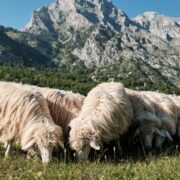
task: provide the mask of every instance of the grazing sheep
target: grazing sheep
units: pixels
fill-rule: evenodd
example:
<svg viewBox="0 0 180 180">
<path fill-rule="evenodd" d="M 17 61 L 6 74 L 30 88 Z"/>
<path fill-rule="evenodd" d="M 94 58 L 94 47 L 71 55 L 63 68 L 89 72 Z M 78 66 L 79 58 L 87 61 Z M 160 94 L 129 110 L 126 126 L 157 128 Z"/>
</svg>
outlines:
<svg viewBox="0 0 180 180">
<path fill-rule="evenodd" d="M 90 91 L 84 101 L 84 104 L 80 113 L 79 116 L 70 122 L 70 127 L 71 129 L 69 135 L 69 142 L 72 149 L 76 151 L 77 156 L 79 160 L 88 159 L 89 152 L 91 147 L 96 150 L 100 150 L 100 148 L 103 143 L 107 143 L 114 139 L 119 139 L 119 135 L 121 135 L 126 132 L 131 123 L 133 116 L 132 108 L 127 95 L 122 84 L 120 83 L 102 83 Z"/>
<path fill-rule="evenodd" d="M 51 116 L 46 102 L 42 95 L 32 90 L 25 89 L 21 87 L 21 85 L 14 83 L 0 82 L 0 142 L 3 143 L 6 149 L 5 156 L 8 156 L 13 142 L 19 143 L 23 151 L 27 151 L 31 149 L 36 149 L 36 151 L 40 151 L 43 163 L 48 163 L 51 159 L 52 151 L 55 146 L 62 145 L 60 138 L 62 135 L 62 131 L 60 127 L 54 124 Z"/>
<path fill-rule="evenodd" d="M 41 93 L 46 100 L 52 117 L 55 124 L 61 127 L 63 131 L 63 140 L 65 144 L 66 146 L 67 144 L 68 140 L 69 128 L 68 124 L 69 126 L 70 121 L 78 115 L 80 111 L 84 101 L 84 96 L 78 93 L 74 93 L 70 91 L 67 91 L 56 89 L 44 87 L 40 87 L 26 84 L 27 85 L 23 85 L 22 83 L 22 88 L 24 88 L 31 89 L 40 93 Z M 38 153 L 33 149 L 31 149 L 27 154 L 27 158 L 30 158 L 36 155 Z"/>
<path fill-rule="evenodd" d="M 78 93 L 74 93 L 70 91 L 58 90 L 59 89 L 46 88 L 34 86 L 26 85 L 28 87 L 32 89 L 41 93 L 47 101 L 50 112 L 51 115 L 55 124 L 60 126 L 62 128 L 63 132 L 63 137 L 66 142 L 67 139 L 69 130 L 68 125 L 73 118 L 77 117 L 82 107 L 84 100 L 84 96 Z"/>
<path fill-rule="evenodd" d="M 177 108 L 177 119 L 176 132 L 178 139 L 180 145 L 180 96 L 173 95 L 169 95 L 169 96 L 176 106 Z"/>
<path fill-rule="evenodd" d="M 146 96 L 155 104 L 155 108 L 157 117 L 161 120 L 160 133 L 156 135 L 155 140 L 155 147 L 157 148 L 161 148 L 162 145 L 166 138 L 167 138 L 172 141 L 173 141 L 172 137 L 170 137 L 176 133 L 177 114 L 177 110 L 176 106 L 171 99 L 167 95 L 160 93 L 148 91 L 144 91 L 140 93 L 142 93 Z"/>
<path fill-rule="evenodd" d="M 134 138 L 139 134 L 141 134 L 142 135 L 143 143 L 146 149 L 148 149 L 152 148 L 152 142 L 154 134 L 155 133 L 159 133 L 159 129 L 158 128 L 160 127 L 161 123 L 160 119 L 156 116 L 155 111 L 154 105 L 150 100 L 150 99 L 138 91 L 132 90 L 126 88 L 126 92 L 128 95 L 133 109 L 134 117 L 134 122 L 137 127 L 138 127 L 134 134 L 133 138 Z"/>
</svg>

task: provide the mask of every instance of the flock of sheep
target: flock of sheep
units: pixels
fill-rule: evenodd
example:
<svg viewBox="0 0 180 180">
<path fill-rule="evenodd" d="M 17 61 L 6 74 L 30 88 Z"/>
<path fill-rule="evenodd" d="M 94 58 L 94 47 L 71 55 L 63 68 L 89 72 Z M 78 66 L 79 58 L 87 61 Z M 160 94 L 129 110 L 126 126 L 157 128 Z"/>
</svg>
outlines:
<svg viewBox="0 0 180 180">
<path fill-rule="evenodd" d="M 121 141 L 120 137 L 128 131 L 131 126 L 137 127 L 133 133 L 132 141 L 139 134 L 141 134 L 145 148 L 160 148 L 166 139 L 172 140 L 175 135 L 180 141 L 180 97 L 175 95 L 166 95 L 158 92 L 142 91 L 136 91 L 124 88 L 123 84 L 114 82 L 108 83 L 103 83 L 98 85 L 90 91 L 86 97 L 77 93 L 62 90 L 19 84 L 11 82 L 0 82 L 0 142 L 4 144 L 6 158 L 9 154 L 13 143 L 18 144 L 22 150 L 27 152 L 28 158 L 39 153 L 43 163 L 47 163 L 52 160 L 52 155 L 53 149 L 59 146 L 63 149 L 70 147 L 76 154 L 78 160 L 87 160 L 91 149 L 98 150 L 103 149 L 103 145 L 115 140 L 118 151 L 121 152 Z"/>
</svg>

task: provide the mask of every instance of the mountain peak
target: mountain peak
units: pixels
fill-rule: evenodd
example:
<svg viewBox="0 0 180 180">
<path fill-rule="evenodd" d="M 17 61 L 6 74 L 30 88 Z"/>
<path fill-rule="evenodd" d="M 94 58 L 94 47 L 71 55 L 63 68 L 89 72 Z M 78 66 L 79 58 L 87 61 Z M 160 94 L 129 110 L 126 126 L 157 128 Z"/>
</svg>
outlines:
<svg viewBox="0 0 180 180">
<path fill-rule="evenodd" d="M 56 9 L 60 9 L 64 11 L 75 10 L 76 9 L 75 5 L 77 0 L 56 0 L 54 3 L 53 2 L 51 7 L 54 7 L 54 5 Z"/>
<path fill-rule="evenodd" d="M 141 15 L 146 16 L 152 17 L 153 16 L 159 15 L 159 13 L 154 11 L 149 11 L 145 12 Z"/>
<path fill-rule="evenodd" d="M 142 14 L 137 16 L 138 17 L 134 18 L 134 21 L 141 25 L 141 26 L 153 34 L 160 37 L 161 38 L 165 40 L 170 41 L 174 39 L 180 38 L 180 19 L 168 16 L 162 15 L 156 12 L 146 12 Z"/>
<path fill-rule="evenodd" d="M 63 31 L 67 32 L 70 27 L 77 30 L 84 29 L 88 29 L 89 27 L 101 24 L 109 26 L 116 31 L 120 31 L 122 28 L 122 26 L 128 26 L 129 24 L 133 24 L 132 22 L 124 12 L 119 10 L 113 5 L 112 0 L 57 0 L 47 6 L 40 8 L 38 11 L 34 11 L 31 20 L 22 31 L 29 31 L 27 32 L 38 34 L 42 32 L 49 32 L 53 33 L 56 32 L 56 35 Z"/>
</svg>

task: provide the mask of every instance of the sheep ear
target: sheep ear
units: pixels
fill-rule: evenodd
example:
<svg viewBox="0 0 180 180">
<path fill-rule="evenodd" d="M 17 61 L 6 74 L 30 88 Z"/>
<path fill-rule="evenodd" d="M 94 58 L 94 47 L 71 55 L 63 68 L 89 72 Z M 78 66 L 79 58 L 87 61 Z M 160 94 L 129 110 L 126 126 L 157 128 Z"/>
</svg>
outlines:
<svg viewBox="0 0 180 180">
<path fill-rule="evenodd" d="M 96 150 L 100 150 L 100 146 L 98 142 L 99 141 L 94 140 L 90 140 L 90 142 L 89 143 L 92 148 Z"/>
<path fill-rule="evenodd" d="M 138 128 L 137 128 L 133 136 L 132 135 L 133 140 L 140 132 L 140 129 Z"/>
<path fill-rule="evenodd" d="M 25 146 L 22 147 L 22 150 L 26 151 L 35 144 L 35 139 L 32 139 L 32 140 L 28 142 Z"/>
<path fill-rule="evenodd" d="M 173 142 L 173 140 L 169 132 L 167 131 L 165 131 L 165 134 L 168 139 Z"/>
<path fill-rule="evenodd" d="M 166 137 L 164 133 L 157 128 L 154 128 L 156 134 L 165 138 Z"/>
</svg>

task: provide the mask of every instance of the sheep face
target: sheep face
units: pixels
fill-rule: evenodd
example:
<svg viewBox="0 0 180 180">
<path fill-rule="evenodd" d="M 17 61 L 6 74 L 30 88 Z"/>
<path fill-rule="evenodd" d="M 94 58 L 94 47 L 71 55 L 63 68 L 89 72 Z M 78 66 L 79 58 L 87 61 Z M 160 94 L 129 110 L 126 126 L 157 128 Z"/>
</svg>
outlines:
<svg viewBox="0 0 180 180">
<path fill-rule="evenodd" d="M 144 144 L 145 148 L 147 149 L 151 149 L 152 147 L 152 142 L 154 135 L 154 131 L 155 133 L 154 127 L 150 124 L 143 124 L 141 127 L 141 131 Z"/>
<path fill-rule="evenodd" d="M 80 160 L 87 160 L 88 158 L 89 153 L 90 151 L 90 147 L 88 143 L 89 142 L 83 139 L 77 139 L 77 141 L 74 141 L 70 143 L 72 149 L 76 151 L 76 155 L 79 161 Z"/>
<path fill-rule="evenodd" d="M 95 135 L 90 128 L 86 126 L 84 127 L 81 126 L 76 123 L 78 121 L 74 121 L 74 120 L 70 123 L 70 127 L 71 129 L 69 135 L 69 141 L 71 149 L 75 150 L 78 160 L 87 160 L 88 158 L 89 153 L 91 148 L 95 149 L 96 150 L 100 150 L 100 144 L 98 140 L 96 140 Z"/>
<path fill-rule="evenodd" d="M 95 149 L 96 150 L 100 150 L 100 148 L 99 143 L 94 140 L 82 139 L 78 138 L 80 139 L 78 139 L 74 141 L 70 141 L 70 145 L 72 149 L 76 151 L 76 155 L 79 161 L 80 160 L 88 160 L 88 158 L 91 148 Z"/>
<path fill-rule="evenodd" d="M 166 139 L 166 138 L 171 141 L 173 141 L 173 140 L 170 134 L 167 130 L 161 129 L 156 133 L 155 142 L 155 147 L 159 149 L 161 148 L 163 144 Z"/>
<path fill-rule="evenodd" d="M 37 153 L 41 155 L 42 161 L 45 164 L 49 163 L 52 159 L 52 154 L 53 148 L 59 145 L 62 147 L 64 147 L 62 141 L 61 143 L 60 139 L 62 136 L 62 131 L 60 128 L 60 127 L 53 125 L 55 126 L 50 126 L 50 125 L 47 127 L 42 127 L 35 131 L 33 135 L 31 140 L 22 148 L 23 150 L 28 151 L 31 149 L 34 149 Z"/>
<path fill-rule="evenodd" d="M 152 124 L 148 123 L 141 123 L 139 126 L 139 127 L 136 131 L 134 135 L 134 137 L 138 135 L 139 134 L 141 134 L 141 136 L 143 140 L 144 145 L 146 149 L 151 149 L 152 147 L 152 142 L 154 135 L 155 129 Z"/>
<path fill-rule="evenodd" d="M 142 133 L 142 136 L 145 148 L 147 149 L 151 149 L 152 147 L 153 133 L 148 133 L 150 134 L 145 133 Z"/>
<path fill-rule="evenodd" d="M 156 128 L 154 124 L 152 123 L 141 123 L 139 127 L 136 131 L 134 135 L 134 137 L 138 135 L 139 134 L 141 134 L 145 148 L 147 149 L 151 149 L 152 147 L 152 143 L 154 136 L 155 138 L 155 147 L 159 149 L 160 149 L 166 138 L 170 140 L 170 141 L 174 141 L 173 140 L 169 132 L 166 130 Z"/>
</svg>

